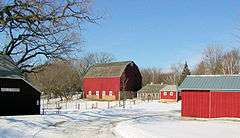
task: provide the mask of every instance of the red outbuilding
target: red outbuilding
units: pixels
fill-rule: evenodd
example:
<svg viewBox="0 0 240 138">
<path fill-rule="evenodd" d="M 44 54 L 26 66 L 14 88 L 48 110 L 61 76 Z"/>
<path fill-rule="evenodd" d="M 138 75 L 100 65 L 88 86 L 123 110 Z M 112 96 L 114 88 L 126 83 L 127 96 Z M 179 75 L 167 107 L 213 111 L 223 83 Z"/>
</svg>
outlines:
<svg viewBox="0 0 240 138">
<path fill-rule="evenodd" d="M 178 94 L 179 96 L 178 90 L 176 85 L 167 85 L 161 89 L 160 92 L 160 101 L 163 102 L 174 102 L 178 101 Z"/>
<path fill-rule="evenodd" d="M 229 117 L 240 118 L 240 75 L 190 75 L 185 79 L 179 88 L 181 90 L 182 102 L 182 109 L 181 113 L 183 117 L 211 118 Z"/>
<path fill-rule="evenodd" d="M 103 64 L 97 64 L 91 67 L 88 71 L 83 80 L 83 85 L 84 97 L 88 99 L 101 100 L 119 100 L 123 98 L 131 98 L 136 97 L 136 93 L 140 88 L 141 90 L 142 82 L 142 77 L 140 72 L 136 64 L 132 61 L 125 61 L 123 62 L 115 62 Z"/>
</svg>

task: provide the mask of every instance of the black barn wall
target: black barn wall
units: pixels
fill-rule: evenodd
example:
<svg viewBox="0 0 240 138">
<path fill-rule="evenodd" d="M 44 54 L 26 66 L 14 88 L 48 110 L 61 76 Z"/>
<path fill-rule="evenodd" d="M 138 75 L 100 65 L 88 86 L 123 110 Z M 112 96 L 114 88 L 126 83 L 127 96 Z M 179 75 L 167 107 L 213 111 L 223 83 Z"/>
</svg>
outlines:
<svg viewBox="0 0 240 138">
<path fill-rule="evenodd" d="M 0 78 L 0 88 L 20 88 L 20 92 L 1 92 L 1 89 L 0 92 L 0 115 L 29 115 L 40 114 L 40 93 L 30 85 L 23 80 L 21 79 L 16 79 Z M 39 104 L 37 106 L 37 102 L 38 100 Z"/>
</svg>

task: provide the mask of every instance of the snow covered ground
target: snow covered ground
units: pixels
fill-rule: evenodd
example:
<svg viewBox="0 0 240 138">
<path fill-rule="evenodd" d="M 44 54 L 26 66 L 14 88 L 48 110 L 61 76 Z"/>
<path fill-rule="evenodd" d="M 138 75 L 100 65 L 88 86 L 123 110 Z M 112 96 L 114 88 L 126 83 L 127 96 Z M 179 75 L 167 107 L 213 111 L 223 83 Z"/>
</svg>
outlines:
<svg viewBox="0 0 240 138">
<path fill-rule="evenodd" d="M 240 136 L 239 126 L 240 128 L 240 122 L 234 121 L 223 121 L 219 120 L 209 121 L 198 121 L 194 120 L 190 121 L 182 120 L 180 116 L 180 103 L 160 103 L 156 101 L 150 102 L 142 102 L 138 101 L 135 105 L 129 102 L 126 109 L 116 106 L 118 102 L 111 103 L 112 107 L 108 109 L 107 102 L 97 102 L 98 109 L 84 108 L 84 110 L 77 110 L 73 107 L 61 111 L 60 115 L 53 114 L 32 116 L 14 116 L 0 117 L 0 137 L 8 138 L 17 137 L 34 137 L 41 138 L 47 137 L 51 138 L 53 137 L 57 138 L 62 137 L 84 137 L 82 138 L 101 137 L 108 138 L 116 137 L 139 138 L 144 137 L 181 138 L 216 137 L 221 138 L 234 138 Z M 88 106 L 94 102 L 87 101 Z M 76 103 L 71 105 L 77 105 Z"/>
</svg>

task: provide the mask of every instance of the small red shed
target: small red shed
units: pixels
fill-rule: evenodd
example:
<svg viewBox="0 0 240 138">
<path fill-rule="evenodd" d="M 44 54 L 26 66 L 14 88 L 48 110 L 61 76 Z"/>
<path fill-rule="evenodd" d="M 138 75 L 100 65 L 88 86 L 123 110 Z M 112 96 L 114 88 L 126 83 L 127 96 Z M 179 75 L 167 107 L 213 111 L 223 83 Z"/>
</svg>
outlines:
<svg viewBox="0 0 240 138">
<path fill-rule="evenodd" d="M 182 102 L 182 109 L 181 113 L 183 117 L 209 118 L 232 117 L 239 118 L 240 116 L 240 75 L 189 75 L 183 82 L 179 88 L 181 90 Z"/>
<path fill-rule="evenodd" d="M 88 71 L 83 80 L 83 85 L 84 97 L 88 99 L 101 100 L 119 100 L 125 97 L 127 98 L 131 98 L 136 97 L 136 94 L 139 89 L 141 89 L 142 83 L 142 77 L 137 65 L 132 61 L 125 61 L 123 62 L 115 62 L 103 64 L 97 64 L 91 67 Z"/>
<path fill-rule="evenodd" d="M 160 92 L 160 101 L 163 102 L 174 102 L 178 101 L 178 94 L 179 96 L 178 91 L 178 89 L 176 85 L 167 85 L 161 89 Z"/>
</svg>

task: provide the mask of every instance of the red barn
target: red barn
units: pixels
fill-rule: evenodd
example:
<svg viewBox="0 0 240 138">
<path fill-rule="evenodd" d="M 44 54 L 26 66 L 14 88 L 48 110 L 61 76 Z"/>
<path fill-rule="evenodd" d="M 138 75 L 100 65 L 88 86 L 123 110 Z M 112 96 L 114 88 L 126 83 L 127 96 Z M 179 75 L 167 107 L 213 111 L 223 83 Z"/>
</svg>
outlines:
<svg viewBox="0 0 240 138">
<path fill-rule="evenodd" d="M 240 75 L 190 75 L 185 79 L 179 88 L 181 90 L 182 102 L 182 109 L 181 113 L 183 117 L 209 118 L 232 117 L 239 118 L 240 116 Z"/>
<path fill-rule="evenodd" d="M 117 62 L 102 64 L 97 64 L 91 67 L 88 71 L 84 78 L 83 83 L 83 85 L 84 97 L 88 99 L 103 100 L 119 100 L 123 98 L 123 97 L 130 98 L 136 97 L 136 93 L 140 88 L 141 90 L 142 81 L 142 77 L 140 72 L 136 64 L 132 61 L 125 61 L 123 62 Z"/>
<path fill-rule="evenodd" d="M 176 85 L 167 85 L 161 89 L 160 92 L 160 101 L 163 102 L 174 102 L 178 101 L 178 97 L 179 93 L 178 95 L 178 90 Z"/>
</svg>

